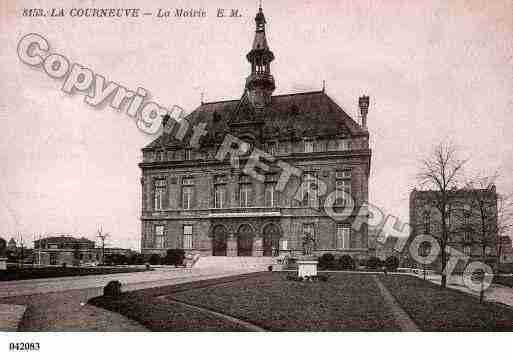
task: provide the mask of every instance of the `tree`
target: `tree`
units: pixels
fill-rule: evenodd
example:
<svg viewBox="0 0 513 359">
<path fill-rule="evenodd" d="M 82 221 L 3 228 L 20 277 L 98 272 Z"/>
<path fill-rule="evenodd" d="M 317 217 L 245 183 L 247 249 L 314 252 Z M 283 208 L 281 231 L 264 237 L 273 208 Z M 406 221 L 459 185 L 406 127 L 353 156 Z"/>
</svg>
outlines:
<svg viewBox="0 0 513 359">
<path fill-rule="evenodd" d="M 500 267 L 500 259 L 502 255 L 503 246 L 503 242 L 502 238 L 510 234 L 513 228 L 513 192 L 508 194 L 498 194 L 497 203 L 497 260 L 496 267 L 497 273 L 499 273 Z"/>
<path fill-rule="evenodd" d="M 466 187 L 469 191 L 471 198 L 472 207 L 477 213 L 476 220 L 472 222 L 473 232 L 477 235 L 481 248 L 482 259 L 483 263 L 487 263 L 487 248 L 496 248 L 495 272 L 498 274 L 500 269 L 500 260 L 502 253 L 502 237 L 506 235 L 513 227 L 513 203 L 511 194 L 506 195 L 497 193 L 495 184 L 500 174 L 496 173 L 492 176 L 476 176 L 468 180 Z"/>
<path fill-rule="evenodd" d="M 449 240 L 450 230 L 448 221 L 450 214 L 450 191 L 459 184 L 459 178 L 466 160 L 459 160 L 456 148 L 452 144 L 443 142 L 435 146 L 431 154 L 421 161 L 421 165 L 417 177 L 419 183 L 421 187 L 426 187 L 433 190 L 433 201 L 432 205 L 437 209 L 440 215 L 440 233 L 428 233 L 439 242 L 441 252 L 442 278 L 440 287 L 445 288 L 447 283 L 446 267 L 447 263 L 446 247 Z"/>
</svg>

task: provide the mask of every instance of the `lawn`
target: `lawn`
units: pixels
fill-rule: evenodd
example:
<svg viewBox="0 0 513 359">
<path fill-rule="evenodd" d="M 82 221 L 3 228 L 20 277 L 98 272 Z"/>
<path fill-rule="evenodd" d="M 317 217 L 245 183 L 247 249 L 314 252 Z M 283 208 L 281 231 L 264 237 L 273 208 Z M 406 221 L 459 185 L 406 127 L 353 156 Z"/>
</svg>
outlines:
<svg viewBox="0 0 513 359">
<path fill-rule="evenodd" d="M 100 297 L 93 299 L 91 303 L 120 313 L 140 322 L 151 330 L 241 330 L 241 328 L 230 328 L 227 323 L 221 324 L 217 318 L 205 318 L 206 322 L 197 319 L 201 314 L 191 317 L 188 309 L 184 315 L 178 305 L 165 299 L 176 300 L 206 308 L 238 318 L 272 331 L 385 331 L 398 330 L 393 318 L 389 313 L 374 281 L 368 274 L 330 273 L 328 282 L 299 282 L 286 280 L 286 273 L 261 273 L 256 274 L 189 283 L 185 285 L 165 287 L 128 293 L 115 300 Z"/>
<path fill-rule="evenodd" d="M 27 267 L 23 268 L 10 268 L 0 271 L 0 281 L 24 280 L 31 279 L 50 278 L 70 276 L 75 276 L 98 275 L 107 274 L 124 273 L 137 272 L 147 270 L 142 268 L 130 268 L 124 267 L 116 268 L 108 267 L 110 268 L 102 267 L 40 267 L 42 268 L 34 267 Z"/>
<path fill-rule="evenodd" d="M 90 303 L 122 314 L 138 322 L 153 331 L 238 331 L 247 330 L 239 324 L 227 321 L 212 314 L 185 307 L 179 303 L 191 304 L 240 319 L 270 331 L 395 331 L 399 330 L 371 274 L 330 272 L 328 282 L 300 282 L 286 280 L 287 273 L 263 272 L 148 289 L 124 293 L 118 298 L 99 297 L 91 299 Z M 491 303 L 480 304 L 477 298 L 451 289 L 442 289 L 436 285 L 408 275 L 381 275 L 377 276 L 421 330 L 430 331 L 500 331 L 513 329 L 513 311 L 507 307 Z"/>
<path fill-rule="evenodd" d="M 478 298 L 452 289 L 441 289 L 440 286 L 416 277 L 391 275 L 385 276 L 381 275 L 380 279 L 401 306 L 421 329 L 426 331 L 513 331 L 513 310 L 501 305 L 490 303 L 480 304 Z"/>
</svg>

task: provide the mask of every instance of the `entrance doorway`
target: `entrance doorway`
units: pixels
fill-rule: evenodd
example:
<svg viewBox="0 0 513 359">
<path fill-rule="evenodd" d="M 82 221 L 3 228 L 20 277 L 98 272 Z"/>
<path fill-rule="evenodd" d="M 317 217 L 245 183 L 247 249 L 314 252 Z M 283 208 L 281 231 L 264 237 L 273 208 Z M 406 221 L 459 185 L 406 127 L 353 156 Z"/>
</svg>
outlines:
<svg viewBox="0 0 513 359">
<path fill-rule="evenodd" d="M 237 234 L 237 256 L 252 256 L 252 252 L 254 239 L 254 233 L 252 228 L 249 225 L 245 224 L 239 227 Z"/>
<path fill-rule="evenodd" d="M 279 229 L 275 224 L 270 224 L 265 227 L 263 233 L 263 256 L 277 256 L 279 252 L 279 242 L 280 234 Z"/>
<path fill-rule="evenodd" d="M 228 235 L 227 231 L 225 227 L 221 225 L 219 225 L 214 228 L 213 233 L 213 246 L 212 244 L 213 252 L 213 256 L 226 256 L 227 254 L 227 243 Z"/>
</svg>

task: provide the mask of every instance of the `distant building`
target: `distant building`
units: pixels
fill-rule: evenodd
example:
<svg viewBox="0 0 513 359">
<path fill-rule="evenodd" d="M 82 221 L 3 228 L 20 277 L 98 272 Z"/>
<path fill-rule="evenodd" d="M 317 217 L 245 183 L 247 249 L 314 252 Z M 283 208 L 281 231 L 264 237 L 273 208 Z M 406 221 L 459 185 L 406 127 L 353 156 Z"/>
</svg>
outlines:
<svg viewBox="0 0 513 359">
<path fill-rule="evenodd" d="M 500 239 L 500 251 L 499 249 L 500 257 L 500 263 L 513 263 L 513 247 L 511 237 L 507 236 L 501 236 Z"/>
<path fill-rule="evenodd" d="M 7 251 L 15 252 L 17 248 L 17 245 L 15 240 L 13 239 L 15 238 L 11 238 L 8 243 L 7 246 Z"/>
<path fill-rule="evenodd" d="M 49 237 L 34 241 L 34 259 L 35 263 L 43 265 L 61 265 L 65 264 L 70 265 L 79 265 L 99 262 L 100 254 L 98 250 L 95 246 L 95 242 L 82 237 L 83 238 L 77 238 L 69 236 L 57 236 L 53 237 Z"/>
<path fill-rule="evenodd" d="M 473 261 L 482 261 L 484 255 L 486 264 L 494 268 L 497 260 L 497 238 L 496 234 L 497 224 L 497 195 L 495 185 L 485 189 L 453 189 L 448 194 L 448 206 L 446 210 L 449 214 L 447 223 L 448 233 L 447 245 L 460 252 L 462 257 L 468 257 L 469 261 L 459 260 L 456 265 L 455 272 L 462 272 L 466 265 Z M 436 205 L 437 200 L 440 196 L 440 192 L 429 190 L 423 191 L 414 189 L 410 195 L 410 223 L 413 237 L 420 234 L 429 234 L 436 238 L 440 238 L 442 233 L 441 214 Z M 482 221 L 478 204 L 480 201 L 486 210 L 486 235 L 484 239 L 481 230 Z M 430 267 L 439 271 L 442 267 L 440 254 Z"/>
</svg>

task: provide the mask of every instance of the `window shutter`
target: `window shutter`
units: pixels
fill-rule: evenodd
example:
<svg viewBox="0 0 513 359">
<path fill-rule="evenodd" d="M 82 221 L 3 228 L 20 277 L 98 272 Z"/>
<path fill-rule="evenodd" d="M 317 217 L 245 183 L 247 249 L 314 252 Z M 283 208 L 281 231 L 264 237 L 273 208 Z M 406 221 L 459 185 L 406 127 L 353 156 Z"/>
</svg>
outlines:
<svg viewBox="0 0 513 359">
<path fill-rule="evenodd" d="M 167 248 L 168 246 L 168 232 L 169 234 L 168 227 L 168 223 L 166 222 L 163 227 L 163 244 L 162 242 L 163 248 Z"/>
<path fill-rule="evenodd" d="M 150 183 L 150 203 L 149 208 L 153 210 L 155 210 L 155 186 L 156 182 L 155 178 L 153 178 L 149 181 Z"/>
<path fill-rule="evenodd" d="M 223 207 L 225 208 L 229 207 L 228 202 L 229 194 L 228 189 L 228 185 L 226 185 L 224 186 L 223 201 Z"/>
<path fill-rule="evenodd" d="M 177 195 L 177 207 L 179 208 L 183 208 L 183 204 L 182 199 L 183 199 L 182 188 L 183 190 L 182 182 L 182 178 L 178 176 L 177 181 L 178 188 Z"/>
<path fill-rule="evenodd" d="M 255 185 L 252 181 L 249 185 L 250 191 L 249 190 L 248 203 L 248 207 L 252 207 L 255 206 Z"/>
<path fill-rule="evenodd" d="M 196 178 L 193 187 L 192 185 L 191 208 L 196 208 L 197 206 L 197 196 L 198 188 L 197 180 Z"/>
<path fill-rule="evenodd" d="M 147 195 L 148 187 L 148 180 L 143 177 L 141 180 L 142 202 L 142 211 L 147 210 L 148 206 L 147 202 L 148 198 L 148 193 Z"/>
<path fill-rule="evenodd" d="M 234 197 L 235 207 L 240 207 L 240 184 L 237 183 L 235 186 Z"/>
<path fill-rule="evenodd" d="M 164 183 L 165 183 L 164 196 L 162 203 L 163 203 L 163 207 L 164 209 L 168 209 L 169 207 L 169 203 L 170 187 L 169 178 L 165 178 Z"/>
<path fill-rule="evenodd" d="M 208 185 L 210 190 L 209 205 L 210 208 L 214 208 L 215 206 L 215 184 L 214 186 L 215 180 L 215 175 L 211 175 L 209 178 L 209 182 Z"/>
</svg>

